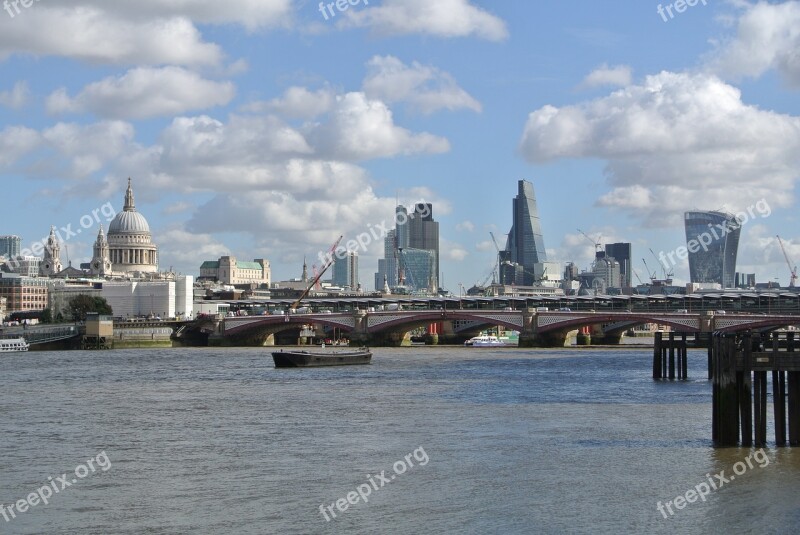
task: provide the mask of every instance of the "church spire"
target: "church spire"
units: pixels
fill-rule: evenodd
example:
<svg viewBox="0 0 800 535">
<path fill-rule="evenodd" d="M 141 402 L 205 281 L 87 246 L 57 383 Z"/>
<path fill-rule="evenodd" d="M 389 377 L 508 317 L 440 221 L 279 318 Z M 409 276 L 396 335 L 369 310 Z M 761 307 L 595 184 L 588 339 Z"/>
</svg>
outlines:
<svg viewBox="0 0 800 535">
<path fill-rule="evenodd" d="M 128 180 L 128 184 L 126 193 L 125 198 L 125 202 L 123 210 L 127 212 L 131 211 L 135 211 L 135 205 L 133 193 L 131 183 L 131 179 L 129 176 Z"/>
</svg>

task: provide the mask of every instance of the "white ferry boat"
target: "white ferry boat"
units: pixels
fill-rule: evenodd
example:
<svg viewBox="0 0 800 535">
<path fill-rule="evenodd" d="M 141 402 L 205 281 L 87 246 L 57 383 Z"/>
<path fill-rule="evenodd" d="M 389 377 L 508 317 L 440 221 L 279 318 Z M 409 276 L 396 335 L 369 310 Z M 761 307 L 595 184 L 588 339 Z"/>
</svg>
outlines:
<svg viewBox="0 0 800 535">
<path fill-rule="evenodd" d="M 474 337 L 464 342 L 464 345 L 470 347 L 501 347 L 506 345 L 506 343 L 494 335 L 488 335 L 484 334 L 479 336 Z"/>
<path fill-rule="evenodd" d="M 0 352 L 13 352 L 28 351 L 29 345 L 24 338 L 20 337 L 21 338 L 9 339 L 0 339 Z"/>
</svg>

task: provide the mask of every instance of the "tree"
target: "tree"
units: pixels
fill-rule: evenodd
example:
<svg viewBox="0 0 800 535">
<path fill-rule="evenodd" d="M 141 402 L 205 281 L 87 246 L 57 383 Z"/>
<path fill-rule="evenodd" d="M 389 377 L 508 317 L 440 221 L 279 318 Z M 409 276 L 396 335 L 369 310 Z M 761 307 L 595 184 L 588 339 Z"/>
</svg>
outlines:
<svg viewBox="0 0 800 535">
<path fill-rule="evenodd" d="M 92 312 L 104 315 L 112 315 L 113 311 L 111 307 L 107 302 L 105 298 L 98 296 L 95 297 L 87 295 L 81 294 L 70 299 L 68 308 L 72 311 L 73 321 L 85 321 L 87 314 Z"/>
</svg>

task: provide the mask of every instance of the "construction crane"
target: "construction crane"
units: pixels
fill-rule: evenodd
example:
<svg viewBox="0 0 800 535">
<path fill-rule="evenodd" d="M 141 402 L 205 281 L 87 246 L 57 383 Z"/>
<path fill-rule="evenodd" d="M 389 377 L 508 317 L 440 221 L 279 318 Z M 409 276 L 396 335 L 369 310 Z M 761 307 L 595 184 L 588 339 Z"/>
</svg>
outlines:
<svg viewBox="0 0 800 535">
<path fill-rule="evenodd" d="M 783 243 L 779 235 L 776 235 L 784 256 L 790 271 L 790 282 L 789 287 L 794 288 L 796 284 L 797 276 L 797 267 L 796 265 L 793 267 Z"/>
<path fill-rule="evenodd" d="M 494 265 L 493 272 L 497 274 L 496 282 L 500 282 L 500 277 L 499 273 L 500 265 L 501 250 L 495 236 L 491 230 L 490 235 L 497 252 L 496 261 Z M 485 282 L 484 284 L 481 286 L 485 286 Z"/>
<path fill-rule="evenodd" d="M 638 281 L 639 281 L 640 285 L 644 285 L 644 284 L 640 277 L 635 269 L 632 269 L 633 273 Z"/>
<path fill-rule="evenodd" d="M 593 239 L 580 229 L 577 229 L 579 233 L 580 233 L 590 241 L 593 245 L 595 249 L 595 253 L 599 252 L 602 247 L 602 245 L 601 241 L 602 235 L 600 234 L 596 240 Z"/>
<path fill-rule="evenodd" d="M 332 246 L 327 256 L 324 264 L 319 271 L 314 277 L 312 281 L 303 292 L 300 296 L 290 307 L 290 309 L 296 309 L 300 303 L 308 294 L 312 287 L 314 287 L 328 269 L 334 264 L 335 252 L 344 236 L 340 236 Z"/>
<path fill-rule="evenodd" d="M 651 272 L 648 265 L 647 266 L 646 261 L 643 257 L 642 260 L 645 267 L 649 277 L 651 281 L 655 281 L 657 278 L 657 271 L 655 271 Z"/>
<path fill-rule="evenodd" d="M 662 272 L 665 280 L 672 278 L 674 275 L 674 271 L 671 267 L 668 272 L 663 263 L 651 248 L 649 248 L 650 252 L 657 261 L 662 268 Z"/>
</svg>

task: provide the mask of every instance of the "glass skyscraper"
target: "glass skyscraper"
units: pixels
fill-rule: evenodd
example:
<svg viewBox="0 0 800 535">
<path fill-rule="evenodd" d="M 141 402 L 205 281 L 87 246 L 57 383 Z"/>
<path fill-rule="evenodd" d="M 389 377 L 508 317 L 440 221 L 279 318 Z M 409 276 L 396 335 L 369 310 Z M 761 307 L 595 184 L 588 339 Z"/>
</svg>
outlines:
<svg viewBox="0 0 800 535">
<path fill-rule="evenodd" d="M 521 265 L 524 271 L 523 280 L 523 285 L 534 285 L 535 264 L 547 261 L 539 215 L 534 190 L 533 183 L 521 179 L 518 183 L 518 194 L 513 201 L 513 224 L 508 239 L 506 250 L 510 252 L 511 262 Z"/>
<path fill-rule="evenodd" d="M 17 257 L 21 254 L 21 237 L 12 235 L 10 236 L 0 236 L 0 256 L 3 256 L 9 259 Z"/>
<path fill-rule="evenodd" d="M 737 219 L 733 215 L 712 211 L 706 212 L 685 212 L 685 227 L 691 283 L 718 283 L 724 288 L 735 288 L 736 263 L 741 226 Z"/>
<path fill-rule="evenodd" d="M 359 285 L 358 268 L 358 253 L 354 251 L 348 251 L 343 258 L 335 257 L 335 262 L 333 268 L 332 284 L 343 288 L 348 287 L 353 291 L 357 290 Z"/>
<path fill-rule="evenodd" d="M 390 288 L 405 286 L 405 291 L 424 291 L 437 292 L 439 283 L 439 223 L 433 220 L 432 204 L 426 203 L 419 203 L 414 206 L 413 212 L 401 205 L 397 206 L 395 211 L 396 227 L 389 231 L 384 241 L 384 258 L 379 260 L 378 271 L 375 275 L 375 288 L 380 291 L 384 286 L 384 276 L 387 284 Z"/>
</svg>

